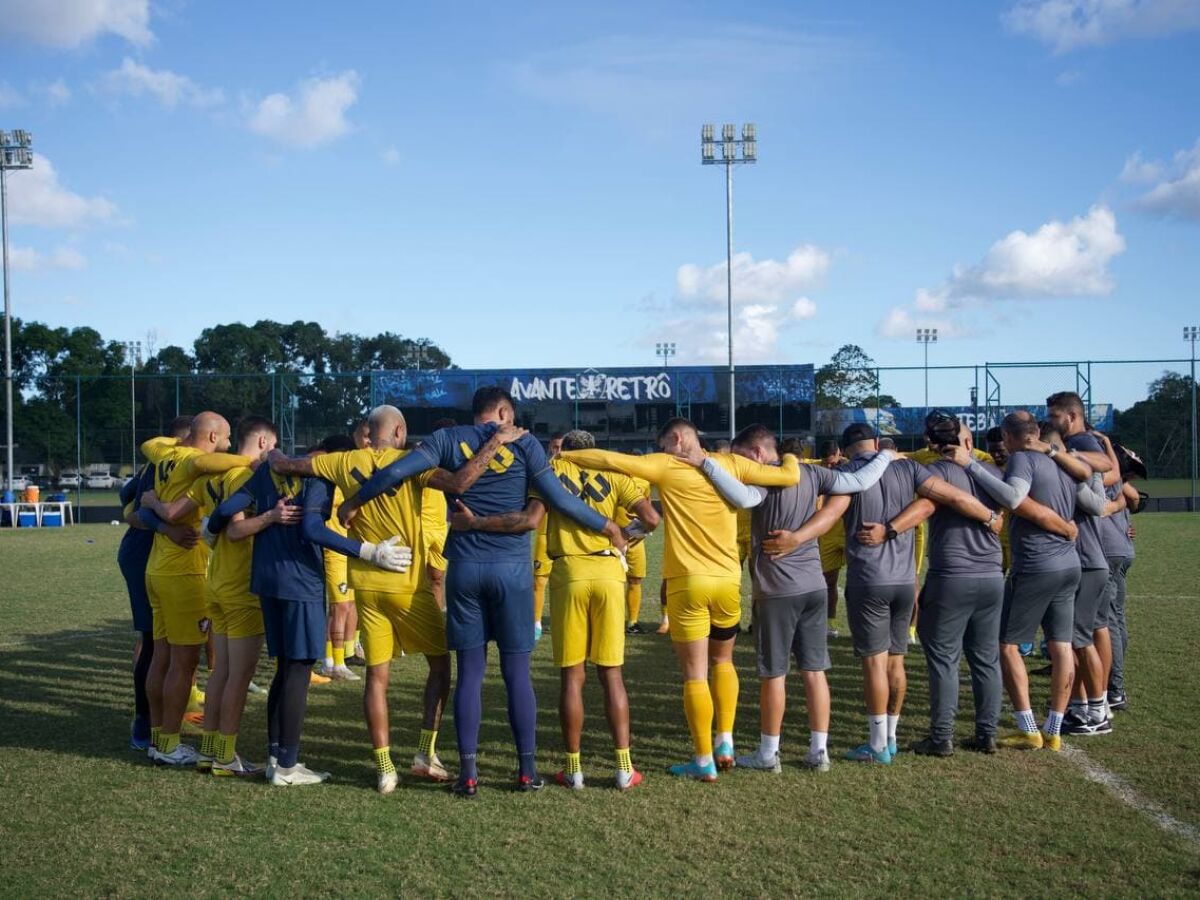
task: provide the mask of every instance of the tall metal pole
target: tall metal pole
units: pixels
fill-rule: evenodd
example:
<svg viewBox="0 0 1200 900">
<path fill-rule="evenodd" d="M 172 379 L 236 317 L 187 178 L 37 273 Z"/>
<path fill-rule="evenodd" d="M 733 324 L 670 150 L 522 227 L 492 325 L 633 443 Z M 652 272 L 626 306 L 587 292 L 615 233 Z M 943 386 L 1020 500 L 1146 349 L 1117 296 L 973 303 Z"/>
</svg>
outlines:
<svg viewBox="0 0 1200 900">
<path fill-rule="evenodd" d="M 1190 493 L 1191 497 L 1190 508 L 1194 513 L 1197 509 L 1197 391 L 1195 366 L 1196 358 L 1195 348 L 1198 334 L 1196 328 L 1192 327 L 1190 331 L 1190 341 L 1191 351 L 1190 355 L 1191 428 Z"/>
<path fill-rule="evenodd" d="M 928 384 L 928 342 L 924 342 L 924 349 L 924 413 L 927 418 L 929 411 Z"/>
<path fill-rule="evenodd" d="M 732 173 L 733 169 L 733 160 L 726 160 L 727 225 L 727 305 L 730 414 L 729 419 L 731 441 L 736 435 L 736 402 L 735 369 L 733 350 L 733 322 L 732 291 L 733 201 L 732 197 L 733 183 Z"/>
<path fill-rule="evenodd" d="M 10 291 L 9 282 L 9 263 L 7 221 L 7 185 L 5 159 L 0 164 L 0 241 L 3 245 L 4 336 L 5 344 L 6 441 L 6 464 L 7 490 L 11 491 L 13 487 L 14 457 L 13 442 L 13 382 Z"/>
<path fill-rule="evenodd" d="M 132 470 L 131 474 L 136 475 L 137 469 L 136 415 L 135 370 L 135 360 L 131 352 L 130 364 L 131 374 L 130 384 L 131 390 L 131 460 Z"/>
</svg>

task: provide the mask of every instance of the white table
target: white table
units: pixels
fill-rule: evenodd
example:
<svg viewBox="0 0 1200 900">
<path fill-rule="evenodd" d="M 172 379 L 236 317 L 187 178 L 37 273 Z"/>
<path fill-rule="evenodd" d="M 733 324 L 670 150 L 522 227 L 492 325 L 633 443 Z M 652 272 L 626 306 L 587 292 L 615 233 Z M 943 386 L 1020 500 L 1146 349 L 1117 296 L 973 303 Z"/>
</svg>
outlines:
<svg viewBox="0 0 1200 900">
<path fill-rule="evenodd" d="M 42 501 L 34 503 L 23 502 L 0 503 L 0 511 L 7 513 L 10 527 L 16 527 L 21 513 L 33 512 L 36 526 L 41 526 L 45 514 L 56 512 L 60 515 L 63 525 L 73 525 L 73 505 L 68 501 Z"/>
</svg>

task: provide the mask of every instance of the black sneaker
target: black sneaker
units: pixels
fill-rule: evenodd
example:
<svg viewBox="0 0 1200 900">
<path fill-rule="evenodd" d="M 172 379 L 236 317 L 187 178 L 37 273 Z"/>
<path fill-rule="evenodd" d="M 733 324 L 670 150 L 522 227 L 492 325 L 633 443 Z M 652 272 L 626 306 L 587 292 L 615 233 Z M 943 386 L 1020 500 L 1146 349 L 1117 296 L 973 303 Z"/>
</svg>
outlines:
<svg viewBox="0 0 1200 900">
<path fill-rule="evenodd" d="M 1127 707 L 1128 699 L 1126 693 L 1122 690 L 1110 690 L 1107 694 L 1107 700 L 1109 708 L 1113 710 L 1124 709 Z"/>
<path fill-rule="evenodd" d="M 540 791 L 545 785 L 543 778 L 536 774 L 532 776 L 524 775 L 518 776 L 517 789 L 520 792 L 533 792 Z"/>
<path fill-rule="evenodd" d="M 1105 718 L 1099 721 L 1093 720 L 1088 721 L 1092 728 L 1091 735 L 1111 734 L 1113 730 L 1111 718 Z"/>
<path fill-rule="evenodd" d="M 1086 715 L 1082 716 L 1070 711 L 1064 717 L 1061 727 L 1061 732 L 1063 735 L 1086 736 L 1092 735 L 1096 733 L 1096 725 L 1089 720 Z"/>
<path fill-rule="evenodd" d="M 473 798 L 477 795 L 478 784 L 476 779 L 460 779 L 450 786 L 451 793 L 455 796 L 467 799 Z"/>
<path fill-rule="evenodd" d="M 626 634 L 633 635 L 641 635 L 646 633 L 640 624 L 636 622 L 626 627 Z"/>
<path fill-rule="evenodd" d="M 952 740 L 936 740 L 931 737 L 927 737 L 913 745 L 911 749 L 915 753 L 919 755 L 942 757 L 948 757 L 954 754 L 954 748 Z"/>
<path fill-rule="evenodd" d="M 366 667 L 366 660 L 362 656 L 356 655 L 351 655 L 353 656 L 346 657 L 344 661 L 346 666 Z"/>
<path fill-rule="evenodd" d="M 994 735 L 987 736 L 981 735 L 977 735 L 967 739 L 963 743 L 964 748 L 970 751 L 988 754 L 995 754 L 999 751 L 997 741 Z"/>
</svg>

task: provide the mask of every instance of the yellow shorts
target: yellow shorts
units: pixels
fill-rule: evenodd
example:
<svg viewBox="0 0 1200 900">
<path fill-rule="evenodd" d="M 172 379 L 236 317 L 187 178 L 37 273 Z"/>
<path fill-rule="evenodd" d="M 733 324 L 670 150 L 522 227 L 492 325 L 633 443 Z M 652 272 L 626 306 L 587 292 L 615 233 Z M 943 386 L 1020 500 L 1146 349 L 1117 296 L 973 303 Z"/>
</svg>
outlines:
<svg viewBox="0 0 1200 900">
<path fill-rule="evenodd" d="M 740 620 L 741 610 L 740 578 L 696 575 L 668 578 L 665 583 L 671 641 L 685 643 L 708 638 L 713 627 L 728 628 L 736 626 Z"/>
<path fill-rule="evenodd" d="M 533 570 L 535 577 L 549 577 L 553 568 L 553 560 L 548 558 L 534 558 L 533 563 Z"/>
<path fill-rule="evenodd" d="M 551 618 L 554 625 L 551 635 L 554 663 L 560 667 L 571 667 L 589 661 L 598 666 L 614 667 L 623 665 L 625 638 L 625 582 L 620 578 L 572 580 L 566 566 L 558 565 L 550 577 Z"/>
<path fill-rule="evenodd" d="M 347 586 L 348 574 L 345 556 L 341 558 L 343 562 L 339 565 L 331 565 L 327 556 L 325 566 L 325 579 L 326 599 L 329 604 L 336 604 L 354 601 L 354 591 Z"/>
<path fill-rule="evenodd" d="M 833 572 L 845 566 L 845 536 L 841 531 L 836 534 L 828 533 L 818 539 L 822 572 Z"/>
<path fill-rule="evenodd" d="M 234 596 L 214 597 L 210 594 L 208 607 L 212 633 L 223 634 L 230 639 L 250 638 L 265 635 L 261 604 L 257 595 L 245 592 Z"/>
<path fill-rule="evenodd" d="M 628 578 L 636 578 L 645 579 L 647 571 L 647 557 L 645 541 L 641 541 L 632 547 L 627 551 L 626 558 L 629 568 L 628 573 Z"/>
<path fill-rule="evenodd" d="M 444 541 L 438 541 L 436 542 L 430 542 L 426 549 L 426 563 L 431 567 L 440 571 L 446 571 L 447 567 L 447 562 L 444 556 Z"/>
<path fill-rule="evenodd" d="M 928 534 L 928 521 L 919 524 L 915 535 L 914 544 L 915 571 L 919 577 L 926 558 L 926 549 Z"/>
<path fill-rule="evenodd" d="M 424 587 L 411 594 L 356 590 L 355 597 L 367 666 L 386 664 L 402 649 L 408 653 L 418 653 L 430 656 L 439 656 L 447 654 L 445 620 L 428 588 Z"/>
<path fill-rule="evenodd" d="M 209 622 L 209 633 L 216 635 L 224 635 L 227 631 L 227 627 L 224 614 L 217 598 L 210 588 L 206 592 L 205 612 Z"/>
<path fill-rule="evenodd" d="M 170 644 L 181 646 L 199 645 L 206 642 L 209 623 L 206 611 L 206 577 L 201 574 L 169 575 L 153 575 L 147 574 L 146 582 L 154 617 L 154 636 L 156 640 L 165 638 Z"/>
</svg>

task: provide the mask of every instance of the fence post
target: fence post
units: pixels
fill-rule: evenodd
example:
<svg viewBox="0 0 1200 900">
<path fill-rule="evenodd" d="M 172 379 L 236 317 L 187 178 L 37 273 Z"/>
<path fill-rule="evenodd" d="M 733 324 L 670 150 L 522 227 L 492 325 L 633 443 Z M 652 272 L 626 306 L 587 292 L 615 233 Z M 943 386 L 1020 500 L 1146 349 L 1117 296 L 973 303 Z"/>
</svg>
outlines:
<svg viewBox="0 0 1200 900">
<path fill-rule="evenodd" d="M 79 480 L 76 486 L 76 504 L 77 510 L 76 521 L 79 521 L 82 510 L 81 497 L 82 483 L 81 424 L 81 376 L 76 374 L 76 454 L 77 460 L 76 469 Z"/>
</svg>

